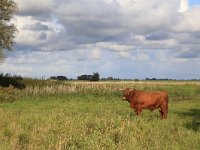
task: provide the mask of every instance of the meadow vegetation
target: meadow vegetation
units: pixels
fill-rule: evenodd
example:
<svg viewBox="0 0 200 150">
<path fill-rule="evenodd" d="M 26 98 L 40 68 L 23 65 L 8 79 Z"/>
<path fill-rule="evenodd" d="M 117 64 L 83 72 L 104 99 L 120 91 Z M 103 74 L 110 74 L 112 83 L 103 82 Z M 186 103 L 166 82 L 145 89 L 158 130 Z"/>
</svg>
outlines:
<svg viewBox="0 0 200 150">
<path fill-rule="evenodd" d="M 171 149 L 177 150 L 200 149 L 200 89 L 199 82 L 160 81 L 153 82 L 139 81 L 95 82 L 60 81 L 42 80 L 25 79 L 16 81 L 25 88 L 18 89 L 12 86 L 4 87 L 0 87 L 0 149 L 4 150 L 21 149 L 48 149 L 52 150 L 77 149 L 127 149 L 144 150 L 142 149 L 156 150 L 161 149 L 166 150 Z M 147 110 L 143 111 L 141 116 L 136 117 L 133 110 L 130 109 L 129 104 L 121 99 L 121 93 L 119 89 L 127 87 L 150 91 L 158 90 L 161 91 L 168 91 L 170 99 L 168 120 L 160 120 L 158 110 L 151 112 Z"/>
</svg>

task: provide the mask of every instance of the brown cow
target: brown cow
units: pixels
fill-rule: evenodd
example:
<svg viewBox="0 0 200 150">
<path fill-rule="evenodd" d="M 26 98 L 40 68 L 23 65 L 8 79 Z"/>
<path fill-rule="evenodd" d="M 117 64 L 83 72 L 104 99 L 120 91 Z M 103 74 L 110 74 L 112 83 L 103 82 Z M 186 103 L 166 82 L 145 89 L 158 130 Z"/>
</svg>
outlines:
<svg viewBox="0 0 200 150">
<path fill-rule="evenodd" d="M 137 90 L 133 89 L 133 90 L 128 89 L 124 89 L 123 92 L 123 96 L 122 98 L 130 103 L 130 107 L 134 109 L 137 116 L 138 115 L 142 112 L 142 109 L 147 109 L 151 110 L 151 111 L 155 109 L 160 108 L 160 112 L 162 120 L 167 118 L 168 108 L 168 93 L 166 92 L 157 91 L 153 92 L 149 92 Z"/>
</svg>

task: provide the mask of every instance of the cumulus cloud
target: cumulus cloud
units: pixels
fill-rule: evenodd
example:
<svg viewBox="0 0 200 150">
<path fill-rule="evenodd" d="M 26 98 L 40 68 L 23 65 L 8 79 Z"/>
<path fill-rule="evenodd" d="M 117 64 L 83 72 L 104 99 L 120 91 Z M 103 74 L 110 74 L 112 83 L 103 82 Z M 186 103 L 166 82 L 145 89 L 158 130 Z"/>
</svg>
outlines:
<svg viewBox="0 0 200 150">
<path fill-rule="evenodd" d="M 49 16 L 53 10 L 56 2 L 55 0 L 40 0 L 40 2 L 32 0 L 14 0 L 17 2 L 20 12 L 19 10 L 18 15 L 22 16 L 26 16 L 39 17 L 40 15 L 45 16 L 43 15 Z"/>
<path fill-rule="evenodd" d="M 59 63 L 67 63 L 67 60 L 72 62 L 95 61 L 112 61 L 119 58 L 119 61 L 141 62 L 145 61 L 154 62 L 166 62 L 183 59 L 191 60 L 192 59 L 199 59 L 200 55 L 200 46 L 199 42 L 200 36 L 200 17 L 199 19 L 200 9 L 199 5 L 190 7 L 188 0 L 169 0 L 165 1 L 161 0 L 132 0 L 100 0 L 96 1 L 92 0 L 69 0 L 65 1 L 59 0 L 40 0 L 40 2 L 32 0 L 16 0 L 19 6 L 19 11 L 15 19 L 19 32 L 16 39 L 16 47 L 17 51 L 23 51 L 28 50 L 32 52 L 37 51 L 43 52 L 49 55 L 53 54 L 52 59 L 46 60 L 51 62 L 58 61 L 55 57 L 59 58 Z M 35 57 L 42 58 L 38 56 L 33 56 L 33 61 Z M 101 65 L 96 62 L 96 66 Z"/>
<path fill-rule="evenodd" d="M 188 0 L 181 0 L 180 3 L 180 7 L 179 11 L 182 12 L 188 11 L 189 9 L 189 7 Z"/>
<path fill-rule="evenodd" d="M 168 46 L 173 46 L 176 40 L 171 33 L 173 28 L 178 32 L 179 28 L 185 28 L 183 19 L 180 19 L 183 15 L 178 12 L 179 9 L 188 4 L 184 1 L 176 0 L 163 1 L 159 0 L 151 0 L 147 4 L 145 0 L 137 0 L 133 1 L 129 0 L 113 0 L 107 1 L 103 0 L 99 1 L 86 0 L 72 1 L 70 0 L 65 2 L 52 0 L 47 2 L 42 0 L 40 4 L 32 0 L 29 0 L 25 2 L 18 2 L 21 9 L 18 15 L 23 18 L 29 17 L 29 22 L 23 21 L 24 25 L 20 28 L 22 36 L 19 39 L 24 42 L 30 41 L 22 38 L 28 36 L 33 43 L 41 50 L 64 50 L 79 50 L 80 48 L 85 49 L 89 44 L 92 47 L 99 47 L 103 49 L 107 48 L 109 50 L 122 53 L 124 51 L 133 50 L 139 47 L 144 47 L 145 49 L 149 47 L 152 49 L 152 44 L 161 49 Z M 40 46 L 36 43 L 41 43 L 40 39 L 46 39 L 44 45 Z M 139 42 L 132 37 L 139 38 L 137 37 L 143 38 Z M 49 13 L 49 17 L 45 15 Z M 182 24 L 179 20 L 183 21 Z M 22 23 L 22 20 L 18 22 Z"/>
<path fill-rule="evenodd" d="M 49 30 L 49 29 L 48 25 L 45 25 L 40 22 L 38 22 L 33 24 L 27 25 L 26 25 L 22 28 L 26 30 L 39 31 L 44 31 Z"/>
<path fill-rule="evenodd" d="M 95 49 L 91 51 L 93 52 L 90 53 L 90 58 L 96 60 L 97 60 L 101 59 L 102 56 L 100 50 L 99 49 Z"/>
<path fill-rule="evenodd" d="M 200 11 L 200 6 L 196 6 L 198 7 L 193 7 L 191 8 L 187 11 L 183 12 L 181 18 L 177 24 L 176 23 L 175 29 L 176 31 L 181 32 L 199 32 L 200 30 L 200 25 L 199 27 L 200 21 L 199 15 Z"/>
</svg>

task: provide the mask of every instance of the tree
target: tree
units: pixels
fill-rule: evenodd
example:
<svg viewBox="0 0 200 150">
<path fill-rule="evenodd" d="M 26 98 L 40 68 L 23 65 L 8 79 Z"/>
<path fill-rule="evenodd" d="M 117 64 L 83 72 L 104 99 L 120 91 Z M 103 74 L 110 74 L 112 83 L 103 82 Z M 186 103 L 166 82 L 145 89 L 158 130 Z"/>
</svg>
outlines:
<svg viewBox="0 0 200 150">
<path fill-rule="evenodd" d="M 90 80 L 94 77 L 91 75 L 80 75 L 82 76 L 78 76 L 77 79 L 80 80 Z"/>
<path fill-rule="evenodd" d="M 11 19 L 12 19 L 14 14 L 17 10 L 17 4 L 12 0 L 0 0 L 0 59 L 3 59 L 3 51 L 4 49 L 9 50 L 9 51 L 13 49 L 14 39 L 16 35 L 17 30 L 15 25 L 12 22 L 11 24 Z"/>
<path fill-rule="evenodd" d="M 95 74 L 94 72 L 91 80 L 92 81 L 99 81 L 100 80 L 99 73 L 97 71 Z"/>
</svg>

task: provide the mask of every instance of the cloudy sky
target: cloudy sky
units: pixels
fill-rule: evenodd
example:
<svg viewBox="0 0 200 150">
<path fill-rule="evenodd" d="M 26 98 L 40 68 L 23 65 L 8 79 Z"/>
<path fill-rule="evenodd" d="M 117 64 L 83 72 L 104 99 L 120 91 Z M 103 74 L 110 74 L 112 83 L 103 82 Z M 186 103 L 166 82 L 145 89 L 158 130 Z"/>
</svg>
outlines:
<svg viewBox="0 0 200 150">
<path fill-rule="evenodd" d="M 47 77 L 55 75 L 64 75 L 70 78 L 75 78 L 79 75 L 84 74 L 91 74 L 98 71 L 101 77 L 106 77 L 110 76 L 122 78 L 137 78 L 141 79 L 146 78 L 165 78 L 188 79 L 200 78 L 200 0 L 194 0 L 119 0 L 40 0 L 39 2 L 35 0 L 15 0 L 18 4 L 19 10 L 13 21 L 17 26 L 18 32 L 13 52 L 5 52 L 6 58 L 0 65 L 0 72 L 33 77 Z"/>
</svg>

